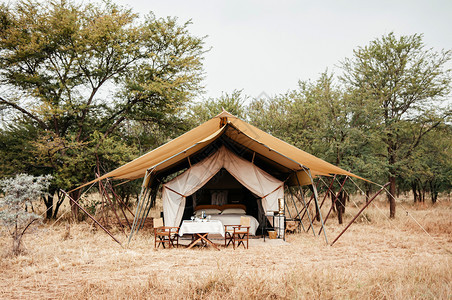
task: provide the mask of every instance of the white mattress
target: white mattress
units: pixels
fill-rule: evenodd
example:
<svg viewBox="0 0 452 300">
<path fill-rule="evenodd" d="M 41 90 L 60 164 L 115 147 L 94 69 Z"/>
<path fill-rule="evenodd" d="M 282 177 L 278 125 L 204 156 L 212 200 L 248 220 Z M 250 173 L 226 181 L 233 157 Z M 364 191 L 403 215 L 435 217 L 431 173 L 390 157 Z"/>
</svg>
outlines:
<svg viewBox="0 0 452 300">
<path fill-rule="evenodd" d="M 214 220 L 220 220 L 223 224 L 224 225 L 239 225 L 240 223 L 240 218 L 241 216 L 245 216 L 250 218 L 250 234 L 254 236 L 259 225 L 259 223 L 255 217 L 249 215 L 231 214 L 221 214 L 217 215 L 211 215 L 211 219 Z"/>
</svg>

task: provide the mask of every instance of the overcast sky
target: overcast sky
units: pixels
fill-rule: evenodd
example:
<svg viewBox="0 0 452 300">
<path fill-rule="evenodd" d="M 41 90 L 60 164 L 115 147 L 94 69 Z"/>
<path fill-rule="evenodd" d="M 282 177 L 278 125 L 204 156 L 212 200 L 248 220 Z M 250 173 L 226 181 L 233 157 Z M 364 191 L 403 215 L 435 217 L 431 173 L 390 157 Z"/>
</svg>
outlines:
<svg viewBox="0 0 452 300">
<path fill-rule="evenodd" d="M 436 50 L 452 49 L 452 0 L 430 0 L 316 1 L 238 1 L 234 0 L 216 1 L 182 0 L 117 0 L 116 3 L 130 7 L 142 15 L 152 10 L 157 17 L 172 16 L 178 17 L 181 23 L 191 19 L 193 23 L 189 28 L 190 32 L 197 36 L 207 36 L 206 46 L 213 48 L 205 55 L 206 89 L 205 97 L 219 97 L 222 91 L 230 93 L 235 89 L 243 89 L 245 94 L 254 97 L 279 94 L 296 88 L 299 80 L 315 80 L 325 69 L 339 74 L 337 64 L 345 58 L 352 56 L 353 50 L 360 46 L 365 46 L 372 40 L 392 31 L 397 35 L 409 35 L 423 32 L 426 45 Z"/>
</svg>

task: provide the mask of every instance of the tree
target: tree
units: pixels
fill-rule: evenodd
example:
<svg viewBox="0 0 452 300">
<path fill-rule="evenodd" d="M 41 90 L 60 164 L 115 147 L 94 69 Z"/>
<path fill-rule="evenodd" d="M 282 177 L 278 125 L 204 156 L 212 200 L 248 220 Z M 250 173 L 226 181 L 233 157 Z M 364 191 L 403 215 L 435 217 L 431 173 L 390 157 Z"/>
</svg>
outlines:
<svg viewBox="0 0 452 300">
<path fill-rule="evenodd" d="M 13 240 L 12 253 L 15 255 L 19 254 L 21 250 L 20 248 L 22 239 L 27 230 L 33 222 L 40 218 L 38 215 L 26 211 L 25 209 L 26 205 L 31 205 L 31 202 L 42 195 L 47 189 L 50 184 L 51 176 L 49 175 L 36 177 L 25 174 L 19 174 L 12 178 L 5 178 L 0 181 L 0 189 L 4 192 L 4 197 L 0 199 L 0 219 L 10 232 Z"/>
<path fill-rule="evenodd" d="M 130 159 L 131 154 L 139 154 L 130 139 L 124 135 L 124 130 L 131 126 L 140 125 L 171 129 L 183 109 L 183 104 L 190 100 L 200 89 L 199 84 L 203 77 L 202 65 L 204 39 L 192 36 L 188 31 L 189 23 L 179 25 L 175 18 L 158 19 L 152 13 L 142 18 L 131 11 L 108 2 L 100 4 L 79 4 L 69 1 L 54 2 L 49 0 L 43 2 L 31 0 L 1 5 L 0 10 L 0 81 L 3 86 L 0 97 L 0 106 L 6 123 L 21 130 L 33 129 L 33 134 L 29 134 L 38 161 L 27 166 L 42 173 L 54 174 L 55 180 L 46 205 L 52 206 L 53 195 L 59 188 L 70 189 L 94 177 L 94 172 L 103 165 L 110 168 Z M 110 147 L 113 140 L 117 143 L 117 147 Z M 75 215 L 78 210 L 73 206 Z"/>
<path fill-rule="evenodd" d="M 436 52 L 431 49 L 426 49 L 420 34 L 397 37 L 392 33 L 371 42 L 368 46 L 360 47 L 354 51 L 354 56 L 342 62 L 343 73 L 342 80 L 360 103 L 375 109 L 368 121 L 379 126 L 380 137 L 386 148 L 385 155 L 388 170 L 387 174 L 390 185 L 388 198 L 390 202 L 390 217 L 395 218 L 396 179 L 401 173 L 400 164 L 408 159 L 426 134 L 434 128 L 441 124 L 445 116 L 440 114 L 438 104 L 450 94 L 451 70 L 446 69 L 447 64 L 451 59 L 451 51 Z M 411 124 L 418 124 L 419 131 L 413 133 L 410 139 L 405 139 L 405 132 L 410 128 Z"/>
<path fill-rule="evenodd" d="M 234 90 L 231 94 L 224 92 L 218 99 L 211 98 L 198 102 L 193 103 L 190 107 L 188 118 L 194 126 L 198 125 L 208 120 L 222 112 L 223 109 L 236 116 L 242 119 L 246 119 L 246 103 L 249 98 L 248 96 L 244 95 L 242 90 Z"/>
<path fill-rule="evenodd" d="M 439 193 L 450 190 L 452 186 L 452 129 L 450 124 L 442 124 L 429 132 L 414 151 L 407 163 L 401 166 L 404 175 L 401 179 L 401 185 L 407 190 L 412 190 L 414 199 L 414 202 L 424 202 L 426 193 L 430 192 L 432 203 L 436 203 Z M 412 130 L 420 130 L 413 126 Z"/>
</svg>

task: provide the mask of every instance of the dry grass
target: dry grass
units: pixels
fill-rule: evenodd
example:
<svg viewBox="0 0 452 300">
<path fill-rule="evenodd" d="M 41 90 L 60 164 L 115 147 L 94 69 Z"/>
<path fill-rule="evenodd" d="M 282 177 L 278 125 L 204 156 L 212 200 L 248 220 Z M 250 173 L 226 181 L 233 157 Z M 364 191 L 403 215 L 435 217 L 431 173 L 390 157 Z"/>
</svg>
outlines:
<svg viewBox="0 0 452 300">
<path fill-rule="evenodd" d="M 399 205 L 397 220 L 387 221 L 387 206 L 383 201 L 365 211 L 370 223 L 364 218 L 352 226 L 334 246 L 326 246 L 323 238 L 304 233 L 287 236 L 288 244 L 282 245 L 255 243 L 249 250 L 228 248 L 217 251 L 210 249 L 154 249 L 153 238 L 148 234 L 143 233 L 136 236 L 129 247 L 122 248 L 101 231 L 94 230 L 86 223 L 77 224 L 59 223 L 52 227 L 46 225 L 34 233 L 25 237 L 26 254 L 16 257 L 3 255 L 0 264 L 0 299 L 14 298 L 103 299 L 111 298 L 126 299 L 133 298 L 218 299 L 277 299 L 281 298 L 296 299 L 452 299 L 452 268 L 451 264 L 452 236 L 452 203 L 446 201 L 436 205 L 419 207 L 406 204 L 402 204 L 432 237 L 427 235 Z M 327 231 L 330 242 L 342 228 L 333 217 L 328 222 Z M 4 254 L 11 243 L 3 234 L 0 239 Z M 127 237 L 117 230 L 114 234 L 125 242 Z M 347 208 L 346 220 L 350 220 L 350 213 L 357 209 Z"/>
</svg>

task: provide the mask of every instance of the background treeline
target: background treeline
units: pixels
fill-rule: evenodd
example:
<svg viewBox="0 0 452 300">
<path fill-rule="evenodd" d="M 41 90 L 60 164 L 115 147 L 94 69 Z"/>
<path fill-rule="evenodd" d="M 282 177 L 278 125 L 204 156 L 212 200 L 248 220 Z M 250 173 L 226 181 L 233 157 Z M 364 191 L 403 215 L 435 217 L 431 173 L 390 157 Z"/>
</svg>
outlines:
<svg viewBox="0 0 452 300">
<path fill-rule="evenodd" d="M 390 192 L 395 195 L 412 190 L 416 201 L 424 201 L 428 196 L 435 203 L 439 192 L 450 191 L 452 174 L 451 79 L 451 51 L 429 49 L 424 43 L 422 35 L 401 36 L 391 33 L 358 48 L 340 63 L 341 69 L 338 75 L 326 72 L 315 79 L 300 83 L 292 90 L 263 99 L 254 99 L 237 90 L 222 95 L 217 99 L 195 100 L 202 98 L 204 39 L 189 33 L 189 23 L 180 23 L 176 18 L 158 18 L 151 13 L 143 17 L 110 2 L 99 4 L 81 4 L 69 1 L 59 2 L 21 1 L 0 5 L 0 111 L 2 120 L 0 130 L 0 177 L 23 173 L 36 175 L 51 174 L 53 178 L 50 195 L 44 199 L 48 219 L 56 216 L 63 198 L 58 189 L 69 190 L 125 163 L 153 149 L 221 112 L 222 108 L 285 141 L 354 173 L 379 183 L 390 181 Z M 139 182 L 119 186 L 118 191 L 126 201 L 137 193 Z M 369 193 L 376 187 L 361 181 L 362 188 Z M 395 201 L 391 200 L 391 216 L 395 215 Z M 79 190 L 72 194 L 77 199 Z"/>
</svg>

